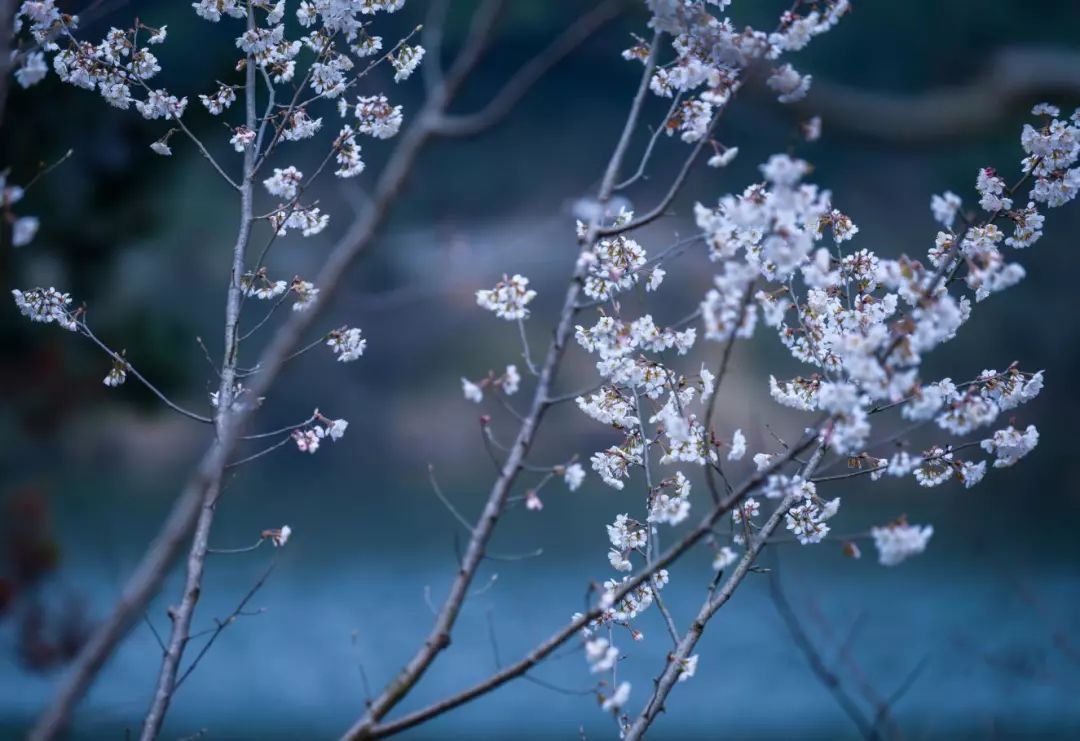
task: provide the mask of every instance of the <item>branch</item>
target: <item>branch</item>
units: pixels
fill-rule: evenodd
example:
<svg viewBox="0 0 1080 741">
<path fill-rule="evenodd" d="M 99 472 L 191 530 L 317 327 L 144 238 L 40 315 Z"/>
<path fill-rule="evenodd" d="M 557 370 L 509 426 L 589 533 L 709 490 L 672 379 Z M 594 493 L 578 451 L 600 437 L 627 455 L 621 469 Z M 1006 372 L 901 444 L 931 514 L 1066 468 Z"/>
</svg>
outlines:
<svg viewBox="0 0 1080 741">
<path fill-rule="evenodd" d="M 264 585 L 276 567 L 276 561 L 272 561 L 268 567 L 242 599 L 230 615 L 223 620 L 218 620 L 216 627 L 207 641 L 199 651 L 183 674 L 176 680 L 174 692 L 187 679 L 205 656 L 222 632 L 240 616 L 247 604 Z"/>
<path fill-rule="evenodd" d="M 462 115 L 443 115 L 436 122 L 436 133 L 441 136 L 452 137 L 464 137 L 473 136 L 497 124 L 511 112 L 514 107 L 536 82 L 552 68 L 571 53 L 598 30 L 622 13 L 619 3 L 614 0 L 606 0 L 579 18 L 549 45 L 517 71 L 484 108 L 475 113 Z"/>
<path fill-rule="evenodd" d="M 422 36 L 422 43 L 426 51 L 427 62 L 421 65 L 421 71 L 427 93 L 433 92 L 445 83 L 442 65 L 442 44 L 445 34 L 445 21 L 450 0 L 434 0 L 430 5 L 423 27 Z"/>
<path fill-rule="evenodd" d="M 747 310 L 753 298 L 755 284 L 751 283 L 747 287 L 738 318 L 732 330 L 731 335 L 723 351 L 722 356 L 715 374 L 713 390 L 707 404 L 707 410 L 704 424 L 705 434 L 713 438 L 713 424 L 720 387 L 727 373 L 737 338 L 737 332 L 744 322 Z M 714 501 L 719 501 L 721 497 L 713 473 L 713 466 L 706 466 L 706 482 Z"/>
<path fill-rule="evenodd" d="M 674 115 L 679 105 L 682 101 L 682 91 L 673 97 L 672 103 L 663 119 L 653 132 L 648 142 L 637 170 L 633 175 L 615 186 L 616 191 L 623 190 L 644 177 L 645 170 L 660 135 L 665 129 L 667 123 Z"/>
<path fill-rule="evenodd" d="M 178 405 L 167 397 L 141 374 L 126 359 L 103 343 L 90 329 L 84 320 L 76 320 L 76 325 L 82 333 L 115 361 L 124 364 L 126 370 L 148 389 L 161 401 L 170 408 L 184 416 L 202 423 L 212 424 L 214 420 L 190 411 Z"/>
<path fill-rule="evenodd" d="M 996 123 L 1006 118 L 1015 106 L 1048 97 L 1061 96 L 1072 98 L 1080 96 L 1080 53 L 1063 49 L 1013 48 L 1000 51 L 990 62 L 985 71 L 969 84 L 913 95 L 874 92 L 816 80 L 807 98 L 796 105 L 800 113 L 821 115 L 828 126 L 846 130 L 865 137 L 911 145 L 933 143 L 987 131 Z"/>
<path fill-rule="evenodd" d="M 795 493 L 788 493 L 775 509 L 756 536 L 748 541 L 747 550 L 735 569 L 715 596 L 710 594 L 674 652 L 670 654 L 663 672 L 657 681 L 653 696 L 626 733 L 625 740 L 639 741 L 663 708 L 666 700 L 682 672 L 682 662 L 688 658 L 701 636 L 708 622 L 730 598 L 749 572 L 756 558 L 795 501 Z M 824 457 L 826 446 L 820 442 L 801 474 L 808 478 Z"/>
<path fill-rule="evenodd" d="M 603 228 L 597 230 L 597 236 L 602 237 L 613 236 L 629 232 L 645 226 L 663 216 L 685 182 L 691 168 L 708 139 L 716 120 L 715 118 L 707 133 L 699 140 L 690 153 L 668 191 L 661 201 L 653 209 L 642 216 L 626 224 Z"/>
<path fill-rule="evenodd" d="M 603 614 L 603 609 L 595 607 L 581 615 L 532 649 L 525 657 L 455 695 L 445 698 L 395 720 L 369 727 L 356 737 L 370 739 L 387 737 L 416 726 L 486 694 L 506 683 L 525 674 L 573 637 L 584 627 Z M 621 584 L 611 595 L 612 602 L 617 602 L 649 580 L 660 570 L 668 567 L 704 538 L 710 535 L 717 521 L 736 504 L 763 484 L 767 479 L 795 456 L 811 446 L 816 436 L 808 436 L 764 470 L 753 475 L 701 520 L 698 525 L 645 569 Z"/>
<path fill-rule="evenodd" d="M 170 638 L 161 665 L 153 700 L 144 720 L 140 736 L 141 741 L 153 741 L 159 734 L 177 685 L 177 672 L 189 638 L 191 624 L 201 591 L 210 533 L 213 524 L 223 468 L 216 471 L 203 497 L 188 558 L 185 585 L 180 603 L 168 611 L 173 624 Z M 242 180 L 240 186 L 240 224 L 233 252 L 225 315 L 224 350 L 218 396 L 218 409 L 215 420 L 220 440 L 228 429 L 235 441 L 235 430 L 233 406 L 239 343 L 238 336 L 241 303 L 243 296 L 242 280 L 245 253 L 250 239 L 253 216 L 253 177 L 255 161 L 255 149 L 249 146 L 244 151 Z M 247 128 L 254 130 L 257 118 L 256 106 L 257 88 L 255 59 L 248 53 L 245 75 L 245 107 Z M 255 14 L 249 6 L 247 17 L 248 32 L 255 29 Z"/>
</svg>

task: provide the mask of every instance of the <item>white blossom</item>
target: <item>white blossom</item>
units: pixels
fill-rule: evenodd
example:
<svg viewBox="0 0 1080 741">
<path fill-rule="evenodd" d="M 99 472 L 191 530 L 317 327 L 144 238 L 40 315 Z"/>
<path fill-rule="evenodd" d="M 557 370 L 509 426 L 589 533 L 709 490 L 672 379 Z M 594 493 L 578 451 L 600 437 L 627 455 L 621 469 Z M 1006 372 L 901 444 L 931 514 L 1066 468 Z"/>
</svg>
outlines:
<svg viewBox="0 0 1080 741">
<path fill-rule="evenodd" d="M 399 82 L 408 78 L 418 66 L 424 57 L 425 51 L 423 47 L 419 46 L 402 45 L 398 50 L 397 53 L 390 56 L 390 62 L 395 70 L 394 81 Z"/>
<path fill-rule="evenodd" d="M 491 289 L 477 290 L 476 295 L 477 303 L 482 307 L 495 313 L 498 317 L 508 320 L 524 319 L 528 317 L 530 311 L 525 307 L 536 297 L 536 292 L 528 288 L 529 280 L 520 274 L 516 274 L 512 277 L 501 280 Z"/>
<path fill-rule="evenodd" d="M 682 682 L 691 678 L 695 675 L 698 663 L 699 656 L 696 654 L 679 660 L 678 671 L 678 682 Z"/>
<path fill-rule="evenodd" d="M 274 168 L 274 175 L 262 181 L 264 186 L 270 194 L 286 201 L 294 199 L 303 180 L 303 173 L 293 166 L 285 168 Z"/>
<path fill-rule="evenodd" d="M 17 247 L 21 247 L 30 243 L 36 235 L 40 226 L 40 220 L 34 216 L 21 216 L 15 220 L 12 226 L 12 246 Z"/>
<path fill-rule="evenodd" d="M 338 362 L 350 362 L 362 356 L 367 344 L 367 340 L 361 337 L 361 330 L 357 328 L 342 327 L 329 333 L 326 344 L 337 357 Z"/>
<path fill-rule="evenodd" d="M 1034 425 L 1030 425 L 1022 432 L 1010 425 L 1009 427 L 996 431 L 992 437 L 981 441 L 980 445 L 985 451 L 995 454 L 994 467 L 1006 467 L 1011 466 L 1034 449 L 1039 442 L 1039 433 Z"/>
<path fill-rule="evenodd" d="M 520 387 L 521 377 L 516 366 L 512 364 L 507 366 L 503 375 L 501 383 L 502 390 L 508 395 L 516 394 Z"/>
<path fill-rule="evenodd" d="M 115 362 L 103 381 L 104 385 L 111 387 L 117 387 L 125 383 L 127 376 L 127 364 L 121 361 Z"/>
<path fill-rule="evenodd" d="M 318 450 L 321 438 L 314 429 L 306 429 L 302 430 L 296 430 L 291 433 L 291 436 L 295 442 L 299 451 L 314 454 Z"/>
<path fill-rule="evenodd" d="M 870 531 L 879 554 L 879 562 L 885 566 L 894 566 L 914 555 L 920 554 L 924 551 L 929 540 L 933 534 L 933 526 L 915 526 L 909 525 L 905 522 L 901 522 L 882 527 L 875 527 Z"/>
<path fill-rule="evenodd" d="M 284 547 L 287 543 L 291 536 L 292 528 L 288 525 L 284 525 L 279 529 L 266 531 L 263 537 L 268 537 L 271 541 L 274 547 Z"/>
<path fill-rule="evenodd" d="M 717 571 L 725 569 L 738 559 L 738 555 L 733 549 L 728 546 L 723 546 L 716 554 L 712 563 L 712 568 Z"/>
<path fill-rule="evenodd" d="M 581 485 L 586 475 L 584 468 L 579 463 L 573 463 L 565 467 L 563 475 L 565 483 L 570 491 L 576 491 Z"/>
<path fill-rule="evenodd" d="M 629 699 L 631 688 L 630 683 L 625 681 L 620 683 L 611 696 L 604 699 L 601 710 L 618 712 L 626 703 Z"/>
<path fill-rule="evenodd" d="M 70 294 L 62 293 L 53 287 L 49 288 L 37 288 L 24 291 L 16 289 L 12 291 L 15 303 L 21 314 L 35 322 L 48 323 L 55 323 L 70 331 L 76 331 L 78 325 L 67 307 L 71 302 Z"/>
<path fill-rule="evenodd" d="M 619 650 L 611 644 L 606 638 L 597 637 L 585 642 L 585 654 L 592 673 L 602 673 L 610 671 L 615 665 L 619 657 Z"/>
<path fill-rule="evenodd" d="M 481 388 L 478 384 L 474 383 L 466 378 L 461 378 L 462 389 L 465 399 L 478 404 L 483 401 L 483 392 Z"/>
<path fill-rule="evenodd" d="M 708 166 L 718 168 L 726 167 L 735 159 L 739 152 L 739 147 L 729 147 L 720 152 L 715 153 L 707 162 Z"/>
</svg>

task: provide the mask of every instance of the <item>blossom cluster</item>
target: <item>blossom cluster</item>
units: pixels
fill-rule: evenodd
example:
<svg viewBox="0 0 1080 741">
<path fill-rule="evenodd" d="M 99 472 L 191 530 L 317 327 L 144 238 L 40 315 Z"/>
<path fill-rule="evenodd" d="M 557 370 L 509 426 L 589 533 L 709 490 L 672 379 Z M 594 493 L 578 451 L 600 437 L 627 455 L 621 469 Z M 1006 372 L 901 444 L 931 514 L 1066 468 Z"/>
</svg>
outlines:
<svg viewBox="0 0 1080 741">
<path fill-rule="evenodd" d="M 16 306 L 22 315 L 35 322 L 48 323 L 55 323 L 70 331 L 76 331 L 78 327 L 75 315 L 68 307 L 72 300 L 69 294 L 63 293 L 52 287 L 47 288 L 36 288 L 24 291 L 13 289 L 12 293 Z"/>
<path fill-rule="evenodd" d="M 530 312 L 526 307 L 536 297 L 536 291 L 528 288 L 529 279 L 519 274 L 509 277 L 504 276 L 492 289 L 481 289 L 476 292 L 476 299 L 479 306 L 495 313 L 497 317 L 511 321 L 528 318 Z"/>
<path fill-rule="evenodd" d="M 1030 248 L 1042 234 L 1044 218 L 1035 204 L 1057 206 L 1076 196 L 1077 116 L 1065 122 L 1054 107 L 1036 106 L 1042 125 L 1025 127 L 1021 142 L 1026 154 L 1014 186 L 992 167 L 978 170 L 974 185 L 982 215 L 966 214 L 961 198 L 951 191 L 932 198 L 931 211 L 942 227 L 922 261 L 905 256 L 890 259 L 865 248 L 848 248 L 860 231 L 850 216 L 834 206 L 832 193 L 806 181 L 812 165 L 789 154 L 773 155 L 760 168 L 761 180 L 708 206 L 698 204 L 694 214 L 717 273 L 698 311 L 703 338 L 723 343 L 752 337 L 760 325 L 772 330 L 794 359 L 810 369 L 791 378 L 769 376 L 770 395 L 782 405 L 820 415 L 816 443 L 851 462 L 872 481 L 908 475 L 923 487 L 956 479 L 968 488 L 982 481 L 990 461 L 961 456 L 963 450 L 989 453 L 994 467 L 1011 466 L 1038 444 L 1036 427 L 1000 429 L 982 440 L 936 443 L 920 454 L 905 449 L 886 459 L 870 454 L 874 416 L 892 408 L 908 421 L 933 424 L 945 435 L 964 438 L 1039 395 L 1043 372 L 985 370 L 969 382 L 923 381 L 921 364 L 928 353 L 954 338 L 978 303 L 1018 282 L 1025 273 L 1004 251 Z M 577 346 L 594 357 L 600 386 L 575 398 L 581 412 L 617 433 L 619 439 L 591 455 L 590 464 L 606 485 L 622 491 L 637 470 L 648 475 L 655 450 L 659 465 L 692 465 L 720 471 L 721 460 L 739 461 L 747 450 L 741 429 L 724 439 L 702 422 L 717 379 L 708 369 L 680 370 L 671 360 L 689 352 L 697 340 L 696 327 L 660 327 L 649 313 L 626 317 L 619 296 L 642 285 L 645 294 L 660 290 L 666 274 L 660 259 L 650 261 L 646 247 L 626 233 L 634 215 L 624 209 L 583 252 L 579 262 L 585 294 L 600 313 L 594 322 L 576 326 Z M 728 60 L 773 59 L 831 26 L 846 9 L 846 3 L 827 4 L 805 16 L 786 15 L 777 34 L 735 33 L 729 22 L 714 18 L 701 3 L 654 2 L 654 26 L 674 35 L 678 60 L 659 67 L 650 83 L 654 93 L 676 99 L 667 130 L 692 143 L 709 134 L 712 119 L 738 86 L 737 65 L 717 64 L 711 53 L 719 48 Z M 607 527 L 609 564 L 616 572 L 633 572 L 636 558 L 646 567 L 654 532 L 684 522 L 691 508 L 689 478 L 681 469 L 659 478 L 654 467 L 641 517 L 624 511 Z M 781 502 L 783 523 L 796 541 L 808 546 L 828 539 L 842 500 L 818 496 L 816 483 L 797 474 L 772 473 L 760 488 L 760 497 Z M 892 566 L 925 549 L 934 529 L 900 522 L 870 530 L 882 564 Z M 735 562 L 756 531 L 760 500 L 752 498 L 732 509 L 732 543 L 717 547 L 714 567 L 720 571 Z M 589 629 L 612 622 L 627 624 L 653 603 L 655 585 L 645 582 L 611 605 Z M 786 101 L 804 96 L 810 81 L 787 65 L 775 68 L 767 83 Z M 781 466 L 789 458 L 768 451 L 753 455 L 759 472 Z M 642 40 L 623 56 L 644 61 L 656 53 Z M 734 149 L 715 144 L 715 167 L 734 158 Z M 1032 177 L 1028 193 L 1021 193 L 1024 173 Z M 622 583 L 611 579 L 604 587 L 609 595 Z M 579 222 L 579 240 L 593 230 Z M 820 122 L 805 137 L 817 139 Z M 1013 224 L 1009 235 L 998 224 Z"/>
<path fill-rule="evenodd" d="M 332 420 L 323 416 L 316 410 L 314 418 L 319 424 L 306 425 L 292 431 L 291 436 L 299 451 L 314 454 L 319 449 L 321 441 L 329 439 L 333 443 L 343 437 L 348 426 L 348 422 L 343 419 Z"/>
<path fill-rule="evenodd" d="M 323 232 L 331 218 L 304 195 L 326 165 L 339 178 L 353 178 L 365 170 L 359 137 L 385 139 L 396 135 L 404 119 L 403 109 L 381 94 L 359 89 L 366 75 L 380 63 L 392 68 L 395 83 L 408 79 L 424 58 L 424 48 L 407 43 L 418 28 L 385 51 L 383 38 L 373 34 L 373 16 L 400 10 L 404 0 L 304 0 L 288 7 L 283 0 L 197 0 L 189 4 L 198 17 L 211 23 L 235 26 L 236 79 L 217 81 L 210 89 L 185 96 L 170 90 L 160 81 L 165 77 L 158 52 L 169 37 L 168 29 L 136 20 L 126 28 L 111 27 L 98 42 L 81 38 L 79 17 L 61 11 L 54 0 L 24 0 L 18 4 L 11 55 L 15 77 L 24 88 L 42 81 L 51 68 L 61 81 L 97 93 L 112 106 L 170 126 L 149 148 L 158 155 L 171 156 L 177 139 L 190 139 L 230 185 L 241 192 L 259 182 L 275 205 L 267 211 L 245 201 L 251 220 L 268 222 L 276 239 L 295 229 L 306 237 Z M 274 277 L 264 264 L 241 270 L 232 287 L 245 299 L 270 302 L 266 315 L 245 333 L 245 337 L 262 327 L 281 304 L 290 298 L 292 311 L 306 311 L 320 299 L 320 288 L 297 275 L 290 281 Z M 71 296 L 53 287 L 12 292 L 18 310 L 33 321 L 59 325 L 95 339 L 83 322 L 82 309 L 71 310 Z M 240 120 L 225 122 L 226 137 L 233 151 L 244 155 L 242 180 L 227 174 L 237 166 L 219 163 L 183 120 L 193 114 Z M 293 441 L 301 451 L 314 453 L 322 441 L 340 439 L 349 423 L 316 415 L 307 423 L 259 436 L 284 435 L 278 445 Z M 3 214 L 16 247 L 31 242 L 39 226 L 36 217 L 15 215 L 11 208 L 23 198 L 23 188 L 8 184 L 6 172 L 0 178 Z M 293 164 L 269 162 L 280 149 L 325 136 L 329 150 L 317 171 L 306 174 Z M 310 347 L 325 344 L 340 363 L 361 358 L 368 343 L 358 328 L 344 326 L 328 333 Z M 102 382 L 108 387 L 120 387 L 134 370 L 126 359 L 103 345 L 113 361 Z M 231 411 L 251 410 L 263 402 L 236 382 L 226 393 Z M 264 95 L 269 103 L 262 117 L 250 113 Z M 343 120 L 339 129 L 328 123 L 335 109 Z M 210 393 L 210 406 L 219 409 L 219 393 Z M 576 471 L 566 474 L 577 486 Z"/>
</svg>

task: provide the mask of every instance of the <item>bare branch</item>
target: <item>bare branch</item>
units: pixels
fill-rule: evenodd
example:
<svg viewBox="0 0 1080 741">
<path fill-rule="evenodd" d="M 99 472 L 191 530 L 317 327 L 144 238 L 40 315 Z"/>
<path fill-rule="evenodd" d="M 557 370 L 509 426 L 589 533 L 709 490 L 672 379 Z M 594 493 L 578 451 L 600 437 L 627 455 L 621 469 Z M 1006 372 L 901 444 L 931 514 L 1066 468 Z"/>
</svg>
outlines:
<svg viewBox="0 0 1080 741">
<path fill-rule="evenodd" d="M 421 65 L 425 88 L 429 95 L 445 83 L 442 64 L 442 44 L 445 34 L 445 21 L 450 0 L 432 0 L 424 24 L 422 34 L 422 43 L 426 51 L 426 62 Z"/>
<path fill-rule="evenodd" d="M 433 464 L 428 465 L 429 480 L 433 490 L 437 497 L 454 517 L 465 529 L 469 533 L 473 533 L 473 527 L 469 522 L 456 508 L 443 492 L 436 478 Z"/>
<path fill-rule="evenodd" d="M 660 124 L 656 127 L 651 135 L 636 172 L 632 176 L 614 186 L 616 191 L 623 190 L 644 177 L 644 173 L 660 134 L 665 130 L 667 121 L 671 119 L 682 100 L 682 91 L 674 96 L 672 103 Z"/>
<path fill-rule="evenodd" d="M 625 224 L 597 229 L 597 236 L 602 237 L 613 236 L 633 231 L 649 224 L 663 216 L 684 184 L 689 172 L 709 137 L 707 132 L 693 148 L 668 191 L 658 204 L 651 210 L 645 214 Z M 710 133 L 715 123 L 715 118 L 708 130 Z"/>
</svg>

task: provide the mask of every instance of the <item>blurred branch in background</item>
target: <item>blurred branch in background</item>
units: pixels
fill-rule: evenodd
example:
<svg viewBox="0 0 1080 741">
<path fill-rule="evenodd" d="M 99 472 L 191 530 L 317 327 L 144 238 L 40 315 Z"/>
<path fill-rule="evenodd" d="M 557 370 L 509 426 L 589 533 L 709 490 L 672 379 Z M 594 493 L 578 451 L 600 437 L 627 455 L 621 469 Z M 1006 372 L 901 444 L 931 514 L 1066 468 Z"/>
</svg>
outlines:
<svg viewBox="0 0 1080 741">
<path fill-rule="evenodd" d="M 614 0 L 605 0 L 574 22 L 547 47 L 518 70 L 481 110 L 468 114 L 444 114 L 438 117 L 434 125 L 439 135 L 449 137 L 467 137 L 480 133 L 503 120 L 513 109 L 518 102 L 545 73 L 579 46 L 599 29 L 617 17 L 621 11 L 619 3 Z"/>
<path fill-rule="evenodd" d="M 807 97 L 794 106 L 802 115 L 819 115 L 829 128 L 873 139 L 908 145 L 918 145 L 986 133 L 1018 107 L 1030 106 L 1033 101 L 1055 96 L 1080 97 L 1080 53 L 1064 49 L 1026 48 L 1011 48 L 1000 51 L 987 62 L 984 72 L 967 84 L 910 95 L 866 90 L 816 79 Z"/>
<path fill-rule="evenodd" d="M 804 655 L 811 670 L 820 683 L 827 689 L 864 738 L 871 739 L 882 738 L 876 724 L 872 724 L 846 689 L 837 673 L 826 665 L 821 653 L 803 626 L 801 620 L 784 592 L 780 574 L 779 557 L 774 549 L 774 556 L 768 577 L 770 596 L 777 610 L 784 622 L 794 643 Z"/>
</svg>

